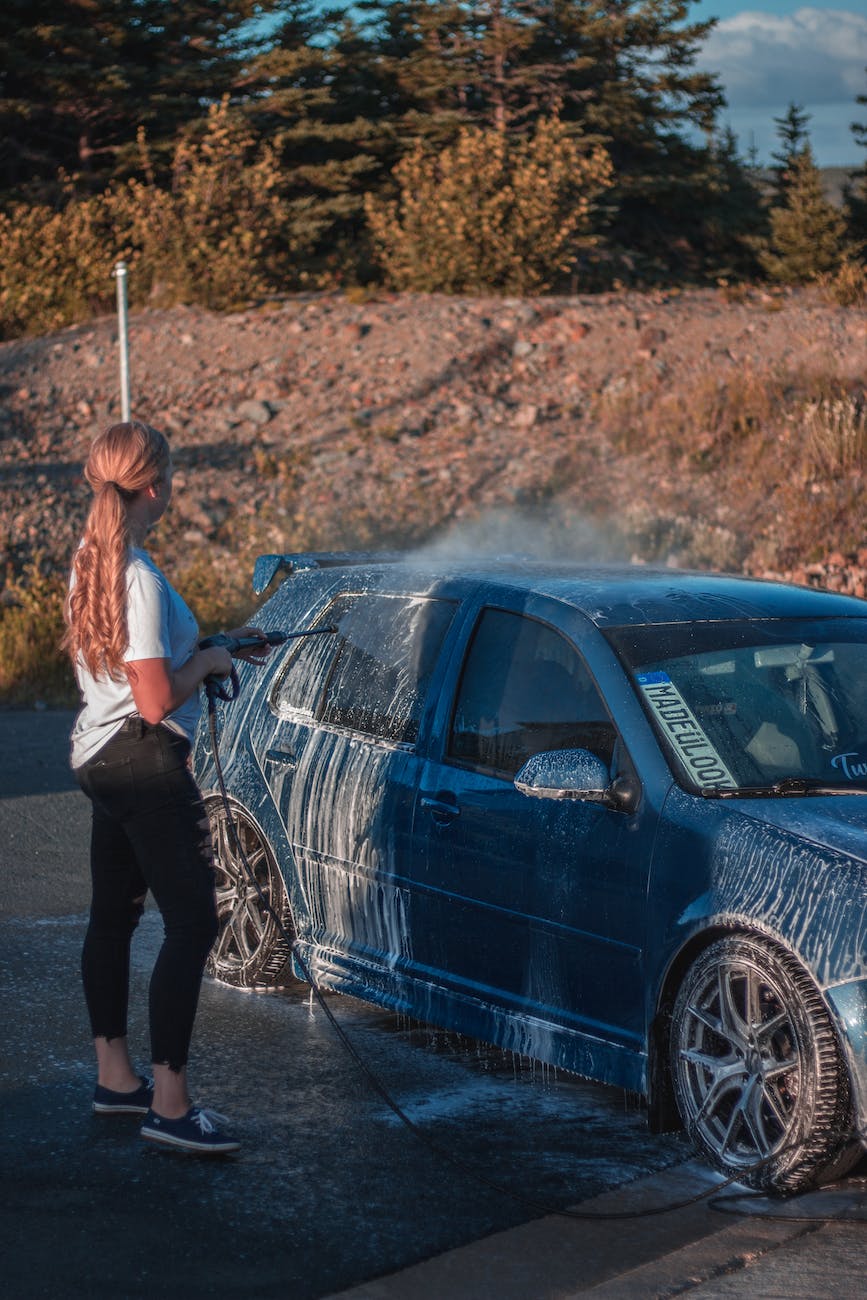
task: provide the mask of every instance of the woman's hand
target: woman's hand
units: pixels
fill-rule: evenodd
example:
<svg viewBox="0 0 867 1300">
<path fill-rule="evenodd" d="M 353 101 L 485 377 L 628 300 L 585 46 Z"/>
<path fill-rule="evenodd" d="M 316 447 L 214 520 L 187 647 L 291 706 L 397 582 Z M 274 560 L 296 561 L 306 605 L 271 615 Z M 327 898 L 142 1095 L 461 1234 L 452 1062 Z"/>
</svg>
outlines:
<svg viewBox="0 0 867 1300">
<path fill-rule="evenodd" d="M 214 666 L 208 667 L 206 675 L 222 679 L 230 675 L 232 668 L 232 657 L 224 647 L 212 646 L 199 653 L 208 657 L 209 662 Z"/>
<path fill-rule="evenodd" d="M 261 645 L 248 648 L 237 653 L 235 657 L 245 662 L 256 665 L 263 663 L 269 654 L 272 647 L 264 639 L 264 634 L 261 629 L 251 626 L 245 626 L 228 631 L 228 636 L 239 639 L 254 636 L 263 638 Z"/>
</svg>

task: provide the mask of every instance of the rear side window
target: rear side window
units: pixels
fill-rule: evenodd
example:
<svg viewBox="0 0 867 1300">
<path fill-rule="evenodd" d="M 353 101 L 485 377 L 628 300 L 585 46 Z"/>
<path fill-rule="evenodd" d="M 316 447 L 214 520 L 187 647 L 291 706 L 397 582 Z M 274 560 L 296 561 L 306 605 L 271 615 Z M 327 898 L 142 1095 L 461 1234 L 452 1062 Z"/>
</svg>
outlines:
<svg viewBox="0 0 867 1300">
<path fill-rule="evenodd" d="M 528 758 L 542 751 L 569 748 L 588 748 L 610 766 L 616 732 L 592 678 L 575 649 L 559 632 L 537 620 L 503 610 L 484 609 L 472 638 L 460 680 L 448 746 L 449 757 L 513 777 Z"/>
<path fill-rule="evenodd" d="M 323 614 L 321 623 L 336 628 L 336 634 L 312 638 L 302 644 L 280 682 L 275 703 L 281 711 L 292 709 L 309 714 L 318 721 L 399 743 L 413 744 L 417 738 L 424 699 L 442 643 L 457 606 L 452 602 L 422 597 L 359 595 L 339 596 Z"/>
<path fill-rule="evenodd" d="M 313 716 L 322 693 L 325 681 L 339 645 L 338 636 L 327 633 L 299 640 L 289 651 L 287 664 L 278 682 L 274 703 L 279 712 L 293 711 Z M 355 597 L 342 597 L 332 603 L 317 622 L 320 627 L 337 626 L 342 615 Z"/>
</svg>

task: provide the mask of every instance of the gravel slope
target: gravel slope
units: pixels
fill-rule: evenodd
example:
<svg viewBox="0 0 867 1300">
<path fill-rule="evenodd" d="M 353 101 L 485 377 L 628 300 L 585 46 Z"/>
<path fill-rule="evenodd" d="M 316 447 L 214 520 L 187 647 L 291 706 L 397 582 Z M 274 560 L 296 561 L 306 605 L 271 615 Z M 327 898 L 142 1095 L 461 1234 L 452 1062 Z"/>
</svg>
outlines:
<svg viewBox="0 0 867 1300">
<path fill-rule="evenodd" d="M 811 499 L 804 556 L 796 558 L 797 530 L 779 531 L 791 512 L 792 460 L 799 432 L 765 430 L 740 445 L 715 445 L 713 431 L 684 439 L 657 417 L 666 401 L 680 409 L 741 385 L 798 384 L 800 376 L 831 376 L 836 387 L 862 393 L 867 355 L 867 311 L 829 306 L 816 292 L 753 293 L 730 303 L 720 290 L 517 300 L 384 295 L 360 304 L 336 295 L 309 295 L 224 317 L 189 307 L 131 314 L 130 341 L 134 414 L 165 429 L 173 440 L 179 487 L 163 552 L 214 553 L 226 564 L 245 563 L 256 549 L 419 543 L 462 520 L 468 544 L 544 548 L 765 571 L 782 567 L 804 580 L 822 581 L 839 568 L 849 586 L 862 581 L 851 517 L 827 530 Z M 0 344 L 0 543 L 15 572 L 35 553 L 65 569 L 88 503 L 79 471 L 92 435 L 119 415 L 115 320 L 107 317 L 54 335 Z M 658 412 L 643 433 L 643 404 Z"/>
</svg>

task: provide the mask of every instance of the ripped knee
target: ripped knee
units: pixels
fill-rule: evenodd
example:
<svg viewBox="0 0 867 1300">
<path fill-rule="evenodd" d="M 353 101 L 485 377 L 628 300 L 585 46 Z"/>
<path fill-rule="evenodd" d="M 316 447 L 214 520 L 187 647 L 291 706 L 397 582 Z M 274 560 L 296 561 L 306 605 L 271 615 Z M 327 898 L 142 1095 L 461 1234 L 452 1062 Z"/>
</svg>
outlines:
<svg viewBox="0 0 867 1300">
<path fill-rule="evenodd" d="M 143 914 L 146 897 L 146 893 L 131 900 L 131 918 L 133 929 L 137 926 Z"/>
</svg>

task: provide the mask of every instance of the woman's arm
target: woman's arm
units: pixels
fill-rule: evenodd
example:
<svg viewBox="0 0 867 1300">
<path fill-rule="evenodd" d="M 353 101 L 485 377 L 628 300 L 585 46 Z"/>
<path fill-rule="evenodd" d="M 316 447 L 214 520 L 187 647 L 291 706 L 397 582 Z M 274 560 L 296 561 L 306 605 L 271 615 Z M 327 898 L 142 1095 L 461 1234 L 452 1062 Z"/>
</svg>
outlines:
<svg viewBox="0 0 867 1300">
<path fill-rule="evenodd" d="M 152 725 L 156 725 L 188 699 L 207 675 L 226 677 L 232 669 L 231 655 L 220 646 L 197 651 L 181 668 L 171 672 L 169 658 L 153 658 L 127 662 L 125 666 L 136 707 L 142 718 Z"/>
</svg>

